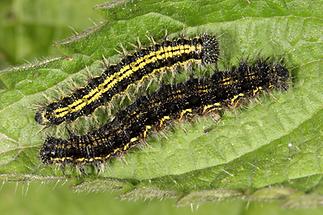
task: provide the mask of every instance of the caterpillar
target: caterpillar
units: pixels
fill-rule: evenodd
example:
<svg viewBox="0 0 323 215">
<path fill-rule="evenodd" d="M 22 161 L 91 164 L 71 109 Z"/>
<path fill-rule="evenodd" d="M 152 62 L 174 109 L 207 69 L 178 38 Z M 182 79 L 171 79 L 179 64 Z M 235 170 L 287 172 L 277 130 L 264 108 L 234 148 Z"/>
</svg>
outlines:
<svg viewBox="0 0 323 215">
<path fill-rule="evenodd" d="M 162 128 L 169 120 L 177 120 L 190 115 L 200 115 L 228 107 L 236 107 L 242 99 L 251 98 L 258 95 L 262 92 L 266 92 L 274 89 L 287 90 L 289 86 L 288 82 L 289 78 L 289 72 L 281 63 L 273 63 L 268 60 L 258 60 L 253 63 L 242 62 L 237 66 L 228 71 L 216 72 L 209 78 L 204 77 L 200 78 L 191 78 L 182 83 L 163 85 L 154 93 L 140 97 L 132 104 L 117 113 L 114 119 L 96 130 L 91 131 L 83 136 L 78 136 L 73 134 L 67 139 L 63 139 L 52 137 L 47 138 L 40 151 L 40 155 L 41 159 L 44 164 L 60 164 L 64 165 L 70 163 L 81 165 L 88 163 L 96 164 L 101 163 L 126 152 L 131 148 L 146 138 L 150 130 Z"/>
<path fill-rule="evenodd" d="M 109 66 L 101 75 L 90 80 L 86 86 L 77 90 L 71 95 L 49 104 L 45 107 L 38 110 L 35 115 L 35 121 L 40 124 L 48 126 L 58 125 L 65 121 L 72 121 L 83 115 L 89 115 L 98 107 L 110 101 L 115 96 L 127 90 L 130 85 L 135 84 L 149 77 L 180 66 L 188 65 L 192 63 L 201 64 L 211 64 L 217 61 L 219 53 L 218 43 L 215 37 L 204 33 L 202 36 L 190 39 L 178 38 L 171 41 L 167 40 L 162 42 L 140 50 L 131 55 L 126 56 L 118 64 Z"/>
</svg>

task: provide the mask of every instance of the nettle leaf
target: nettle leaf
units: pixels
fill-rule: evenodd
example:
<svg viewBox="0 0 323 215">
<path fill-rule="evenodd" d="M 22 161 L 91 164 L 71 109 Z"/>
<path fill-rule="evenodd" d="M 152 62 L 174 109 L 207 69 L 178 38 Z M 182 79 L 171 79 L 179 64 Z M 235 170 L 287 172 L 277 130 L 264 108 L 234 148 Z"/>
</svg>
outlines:
<svg viewBox="0 0 323 215">
<path fill-rule="evenodd" d="M 322 118 L 323 85 L 322 80 L 322 53 L 323 47 L 321 31 L 323 26 L 320 1 L 305 2 L 301 1 L 218 1 L 144 1 L 121 3 L 114 5 L 106 4 L 99 7 L 107 13 L 107 22 L 81 34 L 58 43 L 65 50 L 66 56 L 2 71 L 0 75 L 0 180 L 57 180 L 65 178 L 78 185 L 74 188 L 79 191 L 117 191 L 124 199 L 153 198 L 166 198 L 175 197 L 180 205 L 187 205 L 230 198 L 241 198 L 251 200 L 264 201 L 280 199 L 286 207 L 308 207 L 322 204 L 322 167 L 323 163 Z M 143 44 L 149 44 L 146 35 L 154 36 L 157 40 L 162 38 L 166 31 L 171 34 L 195 35 L 204 32 L 218 35 L 221 51 L 220 68 L 236 65 L 241 59 L 254 59 L 260 57 L 282 58 L 294 76 L 293 85 L 287 93 L 276 92 L 268 96 L 263 96 L 246 107 L 232 112 L 226 112 L 218 123 L 208 117 L 200 117 L 196 122 L 186 123 L 182 122 L 147 140 L 149 147 L 130 152 L 121 159 L 115 159 L 108 163 L 105 171 L 101 175 L 91 174 L 80 177 L 76 171 L 71 170 L 65 175 L 54 167 L 41 165 L 38 155 L 38 151 L 46 134 L 34 120 L 35 106 L 45 101 L 43 95 L 59 98 L 58 88 L 69 90 L 71 81 L 80 85 L 86 82 L 85 75 L 89 69 L 94 75 L 102 73 L 102 55 L 112 61 L 118 59 L 115 50 L 120 43 L 131 50 L 128 42 L 135 43 L 138 36 Z"/>
</svg>

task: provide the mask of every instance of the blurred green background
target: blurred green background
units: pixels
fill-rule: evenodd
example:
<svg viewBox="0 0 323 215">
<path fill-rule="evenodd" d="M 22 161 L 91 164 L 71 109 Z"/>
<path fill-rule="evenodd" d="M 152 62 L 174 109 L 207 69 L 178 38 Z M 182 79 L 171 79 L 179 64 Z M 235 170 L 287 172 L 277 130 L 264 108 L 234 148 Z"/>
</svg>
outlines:
<svg viewBox="0 0 323 215">
<path fill-rule="evenodd" d="M 72 35 L 76 32 L 83 30 L 102 20 L 99 11 L 95 10 L 94 6 L 103 0 L 77 0 L 77 4 L 72 0 L 0 0 L 0 69 L 13 65 L 23 63 L 27 61 L 31 61 L 36 58 L 41 59 L 45 57 L 59 55 L 60 53 L 59 49 L 53 46 L 53 42 L 60 40 Z"/>
<path fill-rule="evenodd" d="M 97 214 L 180 214 L 184 213 L 201 214 L 283 214 L 322 214 L 322 209 L 288 209 L 280 208 L 278 203 L 273 202 L 264 204 L 255 202 L 251 203 L 244 201 L 237 200 L 218 203 L 210 203 L 203 205 L 198 208 L 175 208 L 175 201 L 169 200 L 165 201 L 155 200 L 133 202 L 121 201 L 111 194 L 105 193 L 74 193 L 68 184 L 63 185 L 62 182 L 55 184 L 40 184 L 38 183 L 26 184 L 11 182 L 3 182 L 0 191 L 0 214 L 87 214 L 95 212 Z M 95 5 L 103 0 L 76 0 L 63 0 L 0 0 L 0 69 L 19 64 L 36 59 L 52 56 L 58 56 L 62 54 L 58 48 L 52 45 L 54 42 L 65 38 L 73 34 L 73 30 L 77 32 L 90 26 L 93 26 L 93 22 L 99 22 L 102 18 L 99 11 L 94 10 Z"/>
<path fill-rule="evenodd" d="M 277 203 L 259 203 L 255 202 L 251 203 L 237 200 L 232 200 L 219 203 L 210 203 L 204 204 L 197 208 L 176 208 L 175 201 L 169 200 L 152 200 L 131 202 L 119 200 L 111 194 L 105 193 L 76 193 L 72 192 L 68 185 L 63 185 L 62 181 L 57 184 L 38 184 L 36 183 L 28 184 L 6 183 L 2 185 L 0 196 L 0 214 L 22 214 L 26 215 L 49 214 L 67 214 L 71 215 L 78 214 L 131 214 L 149 215 L 174 214 L 186 214 L 211 215 L 238 215 L 242 214 L 255 215 L 262 214 L 266 215 L 281 214 L 292 215 L 311 214 L 316 215 L 322 214 L 322 209 L 290 209 L 280 208 Z"/>
</svg>

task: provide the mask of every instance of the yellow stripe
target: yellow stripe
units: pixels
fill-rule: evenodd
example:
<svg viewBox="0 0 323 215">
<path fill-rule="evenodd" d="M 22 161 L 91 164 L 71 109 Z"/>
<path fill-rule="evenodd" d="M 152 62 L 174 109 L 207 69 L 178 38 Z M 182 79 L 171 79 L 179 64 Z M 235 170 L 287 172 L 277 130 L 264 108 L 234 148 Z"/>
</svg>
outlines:
<svg viewBox="0 0 323 215">
<path fill-rule="evenodd" d="M 253 97 L 255 95 L 262 90 L 262 89 L 261 85 L 260 87 L 257 87 L 257 88 L 253 90 Z"/>
<path fill-rule="evenodd" d="M 240 94 L 234 96 L 230 101 L 231 105 L 234 105 L 234 107 L 237 105 L 236 102 L 237 101 L 239 97 L 243 97 L 246 96 L 242 93 L 238 93 Z"/>
<path fill-rule="evenodd" d="M 143 138 L 146 138 L 149 130 L 152 128 L 150 125 L 146 125 L 145 127 L 145 131 L 143 133 Z"/>
<path fill-rule="evenodd" d="M 221 103 L 219 102 L 216 103 L 208 105 L 205 105 L 203 108 L 203 113 L 211 111 L 213 109 L 215 109 L 221 107 Z"/>
<path fill-rule="evenodd" d="M 166 116 L 162 117 L 159 121 L 159 127 L 162 127 L 164 125 L 165 121 L 170 120 L 170 117 L 169 116 Z"/>
<path fill-rule="evenodd" d="M 192 113 L 192 109 L 186 109 L 181 111 L 179 119 L 181 120 L 187 113 Z"/>
<path fill-rule="evenodd" d="M 81 110 L 87 105 L 95 101 L 100 98 L 100 96 L 115 86 L 119 82 L 129 77 L 134 73 L 142 68 L 147 65 L 155 62 L 159 59 L 165 59 L 173 57 L 182 55 L 184 53 L 190 53 L 196 51 L 200 51 L 203 47 L 200 45 L 195 46 L 185 45 L 181 45 L 173 47 L 172 46 L 166 47 L 161 47 L 159 51 L 149 53 L 148 55 L 144 56 L 129 64 L 120 69 L 120 71 L 115 73 L 107 78 L 106 80 L 97 87 L 93 89 L 86 95 L 82 98 L 75 101 L 71 104 L 66 107 L 60 108 L 54 110 L 55 117 L 63 117 L 69 113 L 76 112 Z M 156 73 L 161 71 L 168 67 L 165 67 L 153 70 L 152 73 Z M 180 62 L 174 65 L 174 66 L 183 64 L 185 62 Z M 149 76 L 148 75 L 143 77 L 143 79 Z M 199 59 L 195 61 L 200 61 Z"/>
</svg>

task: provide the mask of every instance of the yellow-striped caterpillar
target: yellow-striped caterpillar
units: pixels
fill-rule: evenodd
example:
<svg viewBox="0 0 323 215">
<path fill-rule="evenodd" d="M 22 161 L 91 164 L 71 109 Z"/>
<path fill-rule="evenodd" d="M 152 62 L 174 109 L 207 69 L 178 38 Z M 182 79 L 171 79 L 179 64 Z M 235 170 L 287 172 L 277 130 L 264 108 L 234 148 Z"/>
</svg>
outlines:
<svg viewBox="0 0 323 215">
<path fill-rule="evenodd" d="M 88 163 L 96 164 L 104 162 L 127 151 L 132 147 L 137 145 L 139 141 L 145 139 L 152 129 L 158 129 L 164 126 L 167 121 L 179 119 L 190 114 L 195 114 L 199 115 L 207 113 L 213 110 L 217 110 L 238 105 L 240 100 L 244 98 L 252 98 L 262 92 L 266 92 L 275 89 L 288 90 L 289 71 L 282 64 L 270 62 L 269 60 L 258 60 L 251 64 L 243 62 L 237 67 L 233 67 L 230 71 L 216 72 L 210 77 L 192 78 L 184 82 L 176 84 L 163 85 L 155 92 L 149 95 L 138 98 L 134 103 L 117 113 L 115 118 L 99 129 L 90 132 L 83 136 L 79 136 L 72 134 L 68 140 L 51 137 L 48 137 L 41 149 L 40 154 L 42 162 L 48 164 L 54 163 L 63 165 L 69 163 L 80 165 Z"/>
<path fill-rule="evenodd" d="M 101 76 L 91 79 L 85 87 L 78 89 L 71 95 L 50 104 L 36 112 L 35 119 L 39 124 L 50 126 L 51 125 L 57 125 L 65 121 L 72 121 L 83 115 L 89 115 L 98 107 L 110 101 L 115 96 L 127 90 L 130 85 L 135 84 L 145 79 L 176 67 L 188 65 L 192 63 L 201 64 L 211 64 L 217 61 L 219 52 L 218 43 L 215 37 L 204 33 L 202 36 L 190 39 L 178 38 L 171 41 L 165 39 L 165 41 L 140 50 L 131 55 L 126 56 L 118 64 L 109 66 L 102 74 Z"/>
</svg>

